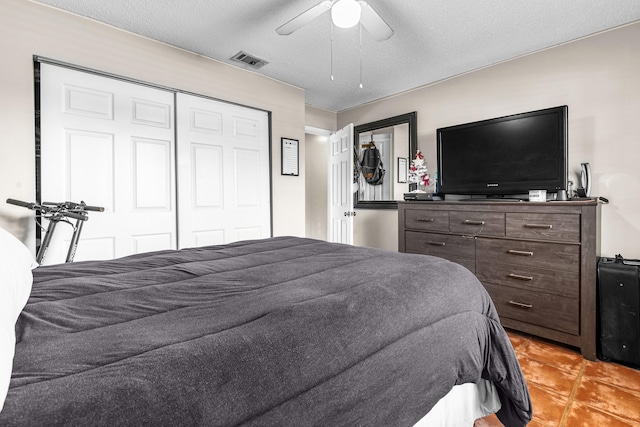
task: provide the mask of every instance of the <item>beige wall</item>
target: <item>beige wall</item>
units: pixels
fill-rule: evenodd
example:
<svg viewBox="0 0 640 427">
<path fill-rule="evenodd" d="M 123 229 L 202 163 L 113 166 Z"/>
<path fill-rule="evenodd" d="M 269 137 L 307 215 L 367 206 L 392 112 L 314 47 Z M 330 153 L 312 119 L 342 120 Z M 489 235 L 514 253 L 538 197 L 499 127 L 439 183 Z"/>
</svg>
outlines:
<svg viewBox="0 0 640 427">
<path fill-rule="evenodd" d="M 321 109 L 307 105 L 305 124 L 308 130 L 312 132 L 305 135 L 306 165 L 307 170 L 306 177 L 306 202 L 306 236 L 323 240 L 327 238 L 327 222 L 328 208 L 327 201 L 328 171 L 328 134 L 337 131 L 337 113 Z"/>
<path fill-rule="evenodd" d="M 328 154 L 328 137 L 319 135 L 309 134 L 305 134 L 306 156 L 306 167 L 307 171 L 306 178 L 306 236 L 312 238 L 326 240 L 327 236 L 327 223 L 328 207 L 327 203 L 328 195 L 328 166 L 327 162 Z"/>
<path fill-rule="evenodd" d="M 430 172 L 434 172 L 436 159 L 435 130 L 440 127 L 566 104 L 569 108 L 569 167 L 574 182 L 578 182 L 580 162 L 590 162 L 593 176 L 592 194 L 610 199 L 610 204 L 602 206 L 601 225 L 601 255 L 610 256 L 620 253 L 627 258 L 640 258 L 640 22 L 624 27 L 533 54 L 337 114 L 339 128 L 350 122 L 360 124 L 412 111 L 418 111 L 418 145 L 425 155 Z M 385 232 L 385 247 L 397 247 L 397 212 L 359 210 L 356 220 L 366 227 L 375 227 Z"/>
<path fill-rule="evenodd" d="M 0 70 L 0 201 L 0 216 L 15 221 L 17 217 L 24 215 L 23 209 L 5 205 L 4 200 L 9 197 L 25 200 L 35 200 L 34 119 L 34 92 L 32 56 L 36 55 L 184 91 L 192 92 L 265 110 L 272 112 L 273 231 L 275 235 L 305 235 L 305 214 L 304 193 L 305 172 L 304 161 L 300 165 L 300 176 L 296 178 L 280 175 L 280 137 L 304 140 L 305 110 L 303 90 L 218 62 L 61 11 L 24 0 L 3 0 L 0 9 L 0 52 L 2 56 L 2 66 Z M 301 144 L 300 159 L 304 159 L 304 144 Z"/>
<path fill-rule="evenodd" d="M 329 131 L 334 132 L 338 130 L 337 125 L 337 113 L 321 109 L 307 105 L 306 110 L 305 125 L 315 128 Z"/>
</svg>

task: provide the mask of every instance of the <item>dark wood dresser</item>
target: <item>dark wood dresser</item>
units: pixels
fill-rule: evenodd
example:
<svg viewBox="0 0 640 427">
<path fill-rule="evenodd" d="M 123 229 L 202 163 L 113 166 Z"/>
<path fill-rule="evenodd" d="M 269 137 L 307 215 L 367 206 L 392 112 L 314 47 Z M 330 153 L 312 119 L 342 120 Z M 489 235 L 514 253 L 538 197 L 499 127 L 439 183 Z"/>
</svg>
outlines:
<svg viewBox="0 0 640 427">
<path fill-rule="evenodd" d="M 476 274 L 491 296 L 497 308 L 503 326 L 579 348 L 586 359 L 596 360 L 596 258 L 598 250 L 598 204 L 596 200 L 536 203 L 528 202 L 447 202 L 398 202 L 399 252 L 428 254 L 445 258 L 463 265 Z"/>
</svg>

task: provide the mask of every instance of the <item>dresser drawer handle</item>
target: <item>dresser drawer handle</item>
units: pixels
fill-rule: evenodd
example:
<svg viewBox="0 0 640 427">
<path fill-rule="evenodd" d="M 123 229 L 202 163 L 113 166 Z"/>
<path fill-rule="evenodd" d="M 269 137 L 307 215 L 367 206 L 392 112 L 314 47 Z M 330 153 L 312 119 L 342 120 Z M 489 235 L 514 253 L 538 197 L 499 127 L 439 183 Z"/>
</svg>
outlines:
<svg viewBox="0 0 640 427">
<path fill-rule="evenodd" d="M 522 256 L 532 256 L 535 254 L 531 251 L 527 251 L 513 250 L 509 250 L 508 253 L 510 254 Z"/>
<path fill-rule="evenodd" d="M 427 244 L 433 246 L 444 246 L 447 244 L 444 242 L 439 242 L 431 241 L 427 241 Z"/>
<path fill-rule="evenodd" d="M 465 220 L 464 219 L 463 224 L 472 225 L 484 225 L 485 223 L 485 221 L 469 220 Z"/>
<path fill-rule="evenodd" d="M 553 225 L 538 224 L 524 224 L 524 227 L 527 228 L 547 229 L 552 229 L 553 227 Z"/>
<path fill-rule="evenodd" d="M 518 275 L 519 274 L 510 273 L 508 276 L 508 277 L 520 280 L 528 281 L 532 281 L 534 277 L 530 276 Z"/>
<path fill-rule="evenodd" d="M 511 300 L 508 302 L 511 306 L 512 305 L 523 308 L 529 309 L 533 308 L 533 305 L 531 304 L 527 304 L 518 302 Z"/>
<path fill-rule="evenodd" d="M 418 217 L 417 216 L 416 221 L 423 222 L 434 222 L 435 220 L 434 218 L 422 217 Z"/>
</svg>

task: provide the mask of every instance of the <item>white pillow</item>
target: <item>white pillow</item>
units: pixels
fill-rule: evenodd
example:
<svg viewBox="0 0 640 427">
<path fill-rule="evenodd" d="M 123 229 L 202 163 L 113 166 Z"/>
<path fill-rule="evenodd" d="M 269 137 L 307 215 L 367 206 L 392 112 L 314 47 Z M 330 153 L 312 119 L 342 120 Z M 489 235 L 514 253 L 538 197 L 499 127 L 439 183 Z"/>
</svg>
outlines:
<svg viewBox="0 0 640 427">
<path fill-rule="evenodd" d="M 15 351 L 15 324 L 30 295 L 33 280 L 32 271 L 37 265 L 31 253 L 23 243 L 4 229 L 0 228 L 0 411 L 2 410 L 9 386 L 13 364 L 13 359 Z"/>
</svg>

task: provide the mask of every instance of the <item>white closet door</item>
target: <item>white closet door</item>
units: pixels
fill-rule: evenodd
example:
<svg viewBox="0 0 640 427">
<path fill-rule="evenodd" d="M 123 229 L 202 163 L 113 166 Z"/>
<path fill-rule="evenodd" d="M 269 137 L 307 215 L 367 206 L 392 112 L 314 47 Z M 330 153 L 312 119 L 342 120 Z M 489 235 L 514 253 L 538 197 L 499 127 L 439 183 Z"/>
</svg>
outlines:
<svg viewBox="0 0 640 427">
<path fill-rule="evenodd" d="M 175 158 L 173 115 L 174 93 L 166 91 L 48 64 L 41 64 L 41 201 L 84 201 L 89 205 L 104 206 L 105 212 L 91 212 L 89 220 L 85 224 L 75 259 L 107 259 L 137 253 L 176 247 Z M 47 263 L 62 262 L 66 254 L 66 241 L 52 245 Z M 56 233 L 58 237 L 70 234 L 71 227 L 60 224 Z"/>
<path fill-rule="evenodd" d="M 228 243 L 240 240 L 271 237 L 270 180 L 270 162 L 268 116 L 266 112 L 196 96 L 179 93 L 177 97 L 177 132 L 179 227 L 179 248 Z"/>
</svg>

